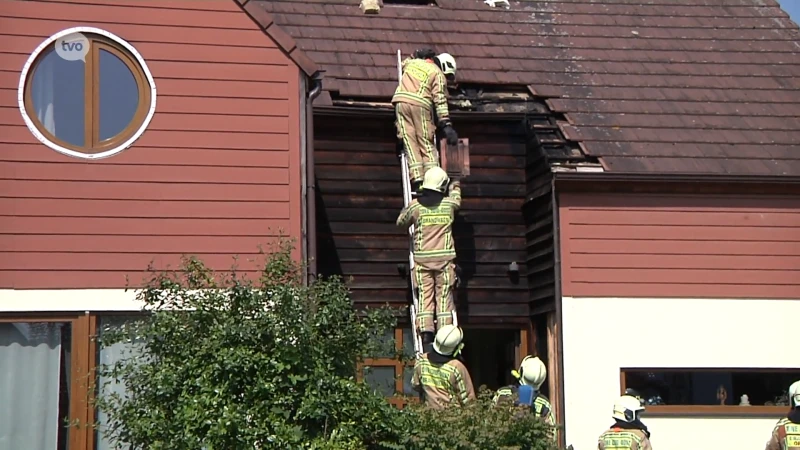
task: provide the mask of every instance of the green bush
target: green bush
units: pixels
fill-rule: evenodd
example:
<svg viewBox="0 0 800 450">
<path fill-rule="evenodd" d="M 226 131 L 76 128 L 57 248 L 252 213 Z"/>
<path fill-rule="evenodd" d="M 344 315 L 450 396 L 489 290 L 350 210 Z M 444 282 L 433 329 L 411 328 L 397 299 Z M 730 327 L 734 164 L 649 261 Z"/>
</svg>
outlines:
<svg viewBox="0 0 800 450">
<path fill-rule="evenodd" d="M 497 407 L 492 401 L 493 391 L 482 389 L 478 394 L 478 399 L 462 407 L 455 406 L 437 411 L 421 405 L 415 405 L 404 410 L 405 448 L 419 450 L 486 450 L 550 450 L 556 448 L 552 440 L 553 428 L 548 426 L 528 410 L 509 406 Z"/>
<path fill-rule="evenodd" d="M 241 278 L 235 269 L 224 275 L 212 272 L 197 259 L 185 259 L 180 270 L 155 274 L 150 284 L 139 295 L 149 313 L 139 319 L 103 332 L 99 340 L 105 345 L 121 342 L 137 343 L 143 351 L 108 365 L 100 365 L 98 373 L 125 386 L 125 396 L 101 389 L 96 397 L 97 407 L 108 416 L 104 432 L 113 444 L 127 444 L 131 450 L 201 450 L 303 449 L 314 450 L 427 449 L 547 449 L 546 426 L 528 414 L 512 418 L 516 412 L 508 408 L 492 408 L 486 396 L 466 408 L 434 412 L 418 406 L 398 411 L 368 385 L 356 380 L 356 363 L 367 355 L 387 352 L 386 344 L 378 338 L 395 327 L 394 312 L 387 307 L 357 312 L 341 279 L 322 279 L 304 287 L 301 268 L 291 259 L 291 246 L 284 241 L 266 256 L 259 282 L 253 283 Z"/>
</svg>

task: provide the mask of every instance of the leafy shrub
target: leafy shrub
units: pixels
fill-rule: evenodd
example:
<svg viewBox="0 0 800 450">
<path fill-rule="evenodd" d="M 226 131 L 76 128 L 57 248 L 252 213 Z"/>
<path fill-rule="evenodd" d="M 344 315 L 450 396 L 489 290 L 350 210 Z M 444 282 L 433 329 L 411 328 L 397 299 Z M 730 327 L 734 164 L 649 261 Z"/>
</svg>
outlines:
<svg viewBox="0 0 800 450">
<path fill-rule="evenodd" d="M 407 431 L 405 448 L 419 450 L 550 450 L 555 448 L 551 435 L 555 431 L 527 409 L 516 408 L 512 406 L 498 407 L 492 401 L 493 391 L 482 389 L 478 394 L 478 400 L 461 407 L 455 406 L 438 411 L 419 405 L 412 406 L 404 410 L 406 414 L 404 427 Z"/>
<path fill-rule="evenodd" d="M 341 279 L 320 279 L 305 287 L 300 268 L 291 258 L 291 246 L 284 240 L 267 257 L 259 281 L 254 283 L 242 278 L 235 269 L 224 275 L 212 272 L 197 259 L 185 259 L 179 271 L 154 274 L 151 284 L 138 295 L 148 312 L 143 318 L 103 332 L 100 338 L 103 344 L 134 343 L 142 350 L 112 364 L 99 366 L 98 371 L 110 384 L 121 383 L 124 394 L 100 388 L 95 402 L 107 418 L 103 432 L 114 445 L 127 444 L 131 450 L 208 450 L 303 449 L 311 450 L 436 449 L 547 449 L 546 426 L 528 414 L 506 408 L 493 408 L 485 392 L 474 405 L 437 412 L 414 406 L 398 411 L 368 385 L 356 380 L 356 363 L 367 355 L 387 352 L 379 337 L 395 327 L 394 311 L 384 308 L 357 312 Z"/>
</svg>

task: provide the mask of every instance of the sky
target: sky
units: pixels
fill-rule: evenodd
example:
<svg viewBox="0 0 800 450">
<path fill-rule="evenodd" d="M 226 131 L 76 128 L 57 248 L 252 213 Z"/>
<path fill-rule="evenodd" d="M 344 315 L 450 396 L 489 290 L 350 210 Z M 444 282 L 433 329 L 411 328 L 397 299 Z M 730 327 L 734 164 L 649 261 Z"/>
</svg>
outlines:
<svg viewBox="0 0 800 450">
<path fill-rule="evenodd" d="M 800 0 L 777 0 L 781 5 L 782 9 L 788 13 L 792 20 L 796 23 L 800 23 Z"/>
</svg>

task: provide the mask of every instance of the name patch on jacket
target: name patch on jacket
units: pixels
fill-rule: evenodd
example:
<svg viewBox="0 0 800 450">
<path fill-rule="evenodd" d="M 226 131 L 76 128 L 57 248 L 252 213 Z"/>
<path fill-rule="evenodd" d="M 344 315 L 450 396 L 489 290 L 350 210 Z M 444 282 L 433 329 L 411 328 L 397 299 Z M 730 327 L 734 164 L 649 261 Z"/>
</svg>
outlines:
<svg viewBox="0 0 800 450">
<path fill-rule="evenodd" d="M 633 447 L 633 443 L 632 439 L 628 438 L 618 437 L 606 437 L 604 440 L 604 445 L 606 450 L 628 450 Z"/>
</svg>

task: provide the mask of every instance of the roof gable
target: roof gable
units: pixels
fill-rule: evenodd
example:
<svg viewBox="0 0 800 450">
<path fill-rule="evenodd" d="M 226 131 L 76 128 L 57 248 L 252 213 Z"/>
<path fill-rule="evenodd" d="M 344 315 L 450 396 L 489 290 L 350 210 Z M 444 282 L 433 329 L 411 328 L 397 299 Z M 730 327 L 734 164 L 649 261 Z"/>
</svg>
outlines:
<svg viewBox="0 0 800 450">
<path fill-rule="evenodd" d="M 313 76 L 320 70 L 314 61 L 309 58 L 302 49 L 298 47 L 296 41 L 288 34 L 279 27 L 265 6 L 268 2 L 264 0 L 234 0 L 263 31 L 276 42 L 276 43 L 301 70 L 308 76 Z"/>
<path fill-rule="evenodd" d="M 363 15 L 356 0 L 275 0 L 261 3 L 306 54 L 326 71 L 326 89 L 345 98 L 389 99 L 397 84 L 396 49 L 406 54 L 427 44 L 457 57 L 460 82 L 488 85 L 525 86 L 563 119 L 559 127 L 566 138 L 579 144 L 585 154 L 599 158 L 606 170 L 625 172 L 661 172 L 790 175 L 800 175 L 800 54 L 800 31 L 774 0 L 693 0 L 679 3 L 666 0 L 545 0 L 511 1 L 511 9 L 493 8 L 478 0 L 437 0 L 438 7 L 408 7 L 385 5 L 378 15 Z"/>
</svg>

